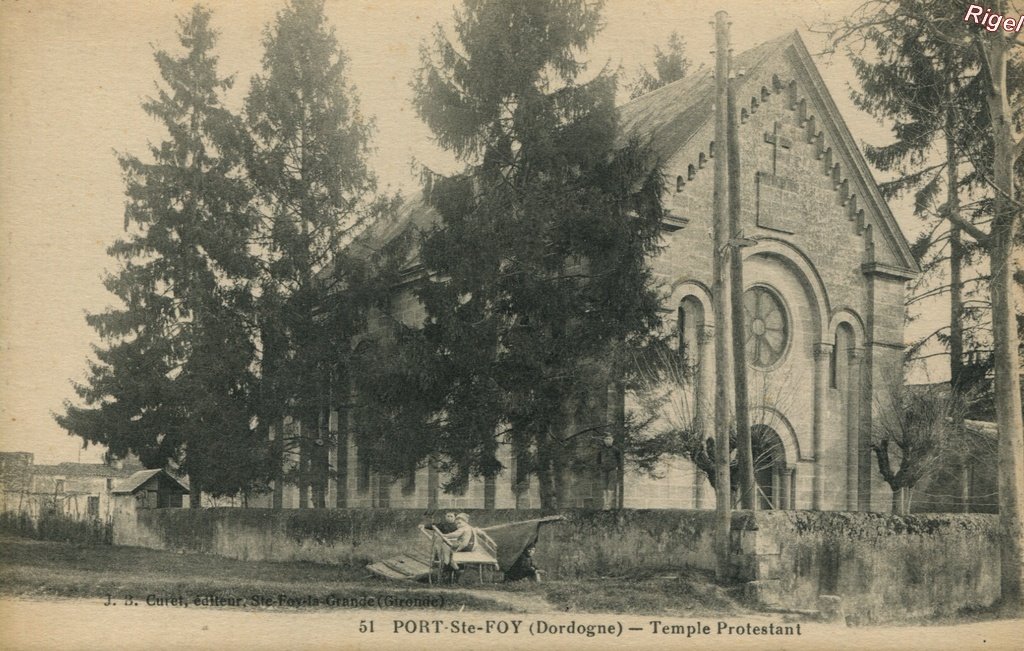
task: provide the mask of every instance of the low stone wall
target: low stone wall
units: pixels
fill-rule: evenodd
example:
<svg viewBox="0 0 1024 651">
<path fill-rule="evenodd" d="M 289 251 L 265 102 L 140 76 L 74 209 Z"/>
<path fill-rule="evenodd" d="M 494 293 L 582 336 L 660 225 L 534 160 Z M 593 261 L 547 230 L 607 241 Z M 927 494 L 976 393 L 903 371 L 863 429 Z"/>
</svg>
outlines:
<svg viewBox="0 0 1024 651">
<path fill-rule="evenodd" d="M 756 514 L 756 530 L 747 533 L 740 555 L 747 560 L 747 578 L 758 582 L 752 586 L 762 602 L 793 608 L 819 608 L 822 594 L 839 596 L 845 613 L 863 621 L 879 621 L 954 612 L 960 609 L 989 606 L 999 597 L 1000 579 L 997 517 L 992 515 L 943 514 L 896 516 L 871 513 L 778 511 Z"/>
<path fill-rule="evenodd" d="M 357 566 L 412 550 L 427 556 L 430 545 L 415 526 L 429 521 L 420 510 L 373 509 L 327 510 L 288 510 L 213 508 L 209 509 L 161 509 L 117 512 L 114 523 L 114 544 L 159 549 L 208 553 L 246 560 L 304 561 Z M 713 570 L 713 511 L 574 511 L 564 513 L 565 521 L 541 526 L 537 552 L 538 562 L 550 577 L 596 576 L 684 566 Z M 485 526 L 542 517 L 541 511 L 468 511 L 475 526 Z"/>
<path fill-rule="evenodd" d="M 845 613 L 863 621 L 882 621 L 991 605 L 999 595 L 999 561 L 995 515 L 934 515 L 896 516 L 866 513 L 788 511 L 734 512 L 731 546 L 732 576 L 762 603 L 786 608 L 819 609 L 824 594 L 837 596 Z M 357 567 L 397 554 L 417 550 L 426 555 L 428 544 L 415 526 L 428 521 L 421 510 L 287 510 L 218 508 L 202 509 L 117 510 L 114 521 L 114 544 L 208 553 L 246 560 L 308 561 Z M 621 511 L 566 511 L 564 521 L 543 526 L 538 544 L 537 560 L 551 578 L 645 574 L 714 569 L 714 511 L 629 510 Z M 543 516 L 540 511 L 469 511 L 474 524 L 481 527 Z"/>
</svg>

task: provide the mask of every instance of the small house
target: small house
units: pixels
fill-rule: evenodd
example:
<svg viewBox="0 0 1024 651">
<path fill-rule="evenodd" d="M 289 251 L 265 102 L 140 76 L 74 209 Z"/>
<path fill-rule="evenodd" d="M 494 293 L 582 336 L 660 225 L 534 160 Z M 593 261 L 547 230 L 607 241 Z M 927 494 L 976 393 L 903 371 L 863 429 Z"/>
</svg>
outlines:
<svg viewBox="0 0 1024 651">
<path fill-rule="evenodd" d="M 179 508 L 183 507 L 183 497 L 189 494 L 189 486 L 163 469 L 151 469 L 136 472 L 121 484 L 113 493 L 117 502 L 122 504 L 130 496 L 136 509 Z"/>
</svg>

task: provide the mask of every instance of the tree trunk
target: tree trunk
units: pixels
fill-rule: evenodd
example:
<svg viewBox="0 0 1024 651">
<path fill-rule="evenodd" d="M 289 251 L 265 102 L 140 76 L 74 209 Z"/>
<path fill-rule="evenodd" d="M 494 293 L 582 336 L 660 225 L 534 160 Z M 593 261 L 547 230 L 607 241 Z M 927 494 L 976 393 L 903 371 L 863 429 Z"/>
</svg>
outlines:
<svg viewBox="0 0 1024 651">
<path fill-rule="evenodd" d="M 964 352 L 963 347 L 962 270 L 964 254 L 960 228 L 953 222 L 950 226 L 950 332 L 949 340 L 950 362 L 950 384 L 953 397 L 959 399 L 964 388 L 963 379 Z M 947 113 L 945 126 L 947 177 L 947 210 L 954 219 L 960 217 L 958 189 L 959 180 L 957 167 L 958 157 L 955 142 L 955 114 L 951 108 Z M 966 513 L 969 509 L 968 457 L 964 453 L 962 474 L 964 480 L 961 493 L 961 509 Z M 957 408 L 955 427 L 957 432 L 963 432 L 963 412 Z"/>
<path fill-rule="evenodd" d="M 611 495 L 612 502 L 609 506 L 615 509 L 624 509 L 624 479 L 625 470 L 624 465 L 625 459 L 615 451 L 625 451 L 625 385 L 620 381 L 616 381 L 611 384 L 607 397 L 608 401 L 608 410 L 613 430 L 613 444 L 611 454 L 616 458 L 613 481 L 614 485 Z"/>
<path fill-rule="evenodd" d="M 497 491 L 496 478 L 495 476 L 488 476 L 484 478 L 484 509 L 491 511 L 496 508 L 496 495 Z"/>
<path fill-rule="evenodd" d="M 1014 247 L 1020 211 L 1014 204 L 1014 167 L 1018 138 L 1014 137 L 1012 116 L 1007 87 L 1007 59 L 1012 43 L 1004 34 L 995 34 L 982 40 L 982 55 L 986 56 L 991 84 L 988 106 L 993 130 L 994 152 L 992 176 L 995 189 L 994 212 L 989 246 L 991 275 L 990 284 L 994 349 L 994 372 L 996 411 L 999 442 L 998 469 L 999 516 L 1002 541 L 1001 550 L 1001 597 L 1004 608 L 1016 616 L 1022 612 L 1022 586 L 1024 582 L 1024 528 L 1020 512 L 1024 489 L 1024 421 L 1022 414 L 1018 354 L 1019 348 L 1013 289 Z M 1006 2 L 996 5 L 1005 15 Z"/>
<path fill-rule="evenodd" d="M 566 469 L 560 459 L 558 461 L 553 460 L 551 473 L 553 478 L 555 497 L 554 509 L 563 508 L 568 504 L 568 481 Z"/>
<path fill-rule="evenodd" d="M 322 473 L 327 461 L 323 458 L 323 454 L 326 450 L 323 443 L 324 415 L 322 411 L 318 409 L 317 414 L 317 429 L 315 438 L 310 441 L 310 484 L 311 508 L 317 509 L 326 508 L 326 484 Z"/>
<path fill-rule="evenodd" d="M 335 473 L 336 479 L 335 508 L 348 508 L 348 447 L 350 425 L 349 420 L 349 410 L 347 406 L 339 406 L 337 419 L 338 429 L 336 436 L 336 466 Z"/>
<path fill-rule="evenodd" d="M 390 499 L 391 487 L 394 481 L 393 477 L 389 473 L 383 472 L 378 473 L 376 508 L 390 508 Z"/>
<path fill-rule="evenodd" d="M 898 515 L 906 515 L 905 488 L 892 488 L 892 513 Z"/>
<path fill-rule="evenodd" d="M 538 460 L 538 465 L 537 472 L 539 488 L 539 495 L 542 509 L 546 511 L 553 511 L 558 509 L 557 496 L 553 476 L 553 469 L 550 459 L 545 457 Z"/>
<path fill-rule="evenodd" d="M 962 389 L 963 353 L 962 290 L 962 268 L 964 255 L 960 228 L 953 222 L 950 227 L 950 336 L 949 342 L 951 387 L 955 395 Z M 947 191 L 947 212 L 955 219 L 960 217 L 958 189 L 959 182 L 957 165 L 958 157 L 955 141 L 956 122 L 953 110 L 947 111 L 945 131 L 946 141 Z"/>
<path fill-rule="evenodd" d="M 970 513 L 971 480 L 972 472 L 969 459 L 965 453 L 962 463 L 961 484 L 961 507 L 963 513 Z"/>
<path fill-rule="evenodd" d="M 298 424 L 299 434 L 299 456 L 297 474 L 299 509 L 309 508 L 309 456 L 310 452 L 307 440 L 307 431 L 311 419 L 300 419 Z"/>
<path fill-rule="evenodd" d="M 997 198 L 992 232 L 991 261 L 991 293 L 995 372 L 995 395 L 999 445 L 999 473 L 998 482 L 1000 526 L 1004 542 L 1001 553 L 1002 595 L 1004 604 L 1015 611 L 1020 610 L 1024 572 L 1022 550 L 1024 546 L 1024 532 L 1020 513 L 1024 480 L 1022 473 L 1022 435 L 1024 428 L 1022 421 L 1017 336 L 1013 290 L 1013 245 L 1016 215 L 1010 215 L 1011 202 Z M 1012 167 L 1008 141 L 1001 146 L 997 144 L 997 160 L 1002 159 L 1005 172 L 997 169 L 996 178 L 1004 178 L 1003 186 L 1012 190 Z"/>
<path fill-rule="evenodd" d="M 274 461 L 275 467 L 274 488 L 272 498 L 272 508 L 275 510 L 283 510 L 283 499 L 285 475 L 284 470 L 284 448 L 283 444 L 284 436 L 284 427 L 282 422 L 278 420 L 277 424 L 268 426 L 268 434 L 272 433 L 275 443 L 273 447 L 275 457 Z"/>
</svg>

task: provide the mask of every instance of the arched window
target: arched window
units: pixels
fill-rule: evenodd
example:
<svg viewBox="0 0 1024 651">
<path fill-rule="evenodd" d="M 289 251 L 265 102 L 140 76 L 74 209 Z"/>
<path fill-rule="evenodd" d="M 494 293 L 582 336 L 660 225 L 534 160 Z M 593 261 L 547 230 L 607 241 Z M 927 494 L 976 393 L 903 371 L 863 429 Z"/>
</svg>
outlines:
<svg viewBox="0 0 1024 651">
<path fill-rule="evenodd" d="M 687 173 L 688 180 L 692 180 L 694 179 L 696 174 L 696 170 L 693 164 L 689 164 L 688 167 L 688 175 Z"/>
<path fill-rule="evenodd" d="M 699 300 L 692 296 L 688 296 L 681 301 L 678 310 L 678 348 L 679 358 L 686 377 L 694 377 L 700 363 L 700 339 L 704 326 L 704 310 Z"/>
<path fill-rule="evenodd" d="M 752 448 L 757 494 L 758 508 L 770 510 L 783 510 L 790 508 L 791 498 L 791 469 L 787 468 L 785 457 L 785 449 L 780 437 L 772 428 L 762 424 L 756 424 L 751 428 Z"/>
<path fill-rule="evenodd" d="M 848 372 L 848 358 L 853 345 L 853 330 L 847 323 L 840 323 L 836 330 L 833 348 L 831 352 L 830 375 L 830 387 L 834 389 L 845 388 Z"/>
<path fill-rule="evenodd" d="M 678 175 L 676 179 L 676 192 L 681 192 L 685 185 L 685 181 L 682 175 Z"/>
</svg>

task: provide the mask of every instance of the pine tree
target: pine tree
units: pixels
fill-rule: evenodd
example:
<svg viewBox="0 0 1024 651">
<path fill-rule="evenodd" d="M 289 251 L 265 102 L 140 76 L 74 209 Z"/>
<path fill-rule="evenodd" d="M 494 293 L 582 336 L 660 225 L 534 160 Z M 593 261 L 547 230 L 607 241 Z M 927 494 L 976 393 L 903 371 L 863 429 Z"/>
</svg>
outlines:
<svg viewBox="0 0 1024 651">
<path fill-rule="evenodd" d="M 350 300 L 353 290 L 366 275 L 357 259 L 345 253 L 343 245 L 373 211 L 374 177 L 365 165 L 372 125 L 360 113 L 354 90 L 345 79 L 347 60 L 325 18 L 323 0 L 294 0 L 278 13 L 274 25 L 266 30 L 261 74 L 253 78 L 246 104 L 246 122 L 252 143 L 247 167 L 262 206 L 260 249 L 264 259 L 259 305 L 261 396 L 260 421 L 265 427 L 276 423 L 281 452 L 298 452 L 298 465 L 290 475 L 299 485 L 301 506 L 324 507 L 328 474 L 327 447 L 336 443 L 328 429 L 328 415 L 344 376 L 344 355 L 362 320 L 360 308 Z M 295 433 L 285 439 L 280 427 L 285 416 L 298 423 Z"/>
<path fill-rule="evenodd" d="M 662 50 L 659 46 L 655 46 L 653 74 L 646 66 L 640 66 L 637 77 L 630 86 L 630 99 L 634 99 L 685 77 L 690 67 L 690 62 L 685 56 L 685 44 L 679 33 L 674 31 L 669 37 L 666 50 Z"/>
<path fill-rule="evenodd" d="M 426 352 L 435 447 L 455 477 L 449 488 L 463 485 L 469 476 L 493 476 L 503 468 L 496 455 L 500 439 L 510 442 L 520 479 L 533 474 L 539 479 L 543 507 L 557 507 L 567 473 L 592 440 L 611 434 L 619 451 L 626 445 L 621 401 L 630 347 L 646 341 L 659 322 L 658 300 L 647 259 L 659 247 L 662 177 L 645 149 L 635 142 L 617 142 L 616 79 L 605 70 L 586 83 L 578 80 L 585 66 L 578 58 L 599 30 L 601 4 L 572 0 L 467 0 L 456 14 L 455 42 L 440 29 L 422 52 L 422 66 L 415 77 L 415 108 L 440 142 L 467 165 L 462 175 L 432 179 L 425 193 L 442 220 L 422 238 L 419 257 L 429 276 L 416 290 L 427 315 L 419 343 Z"/>
<path fill-rule="evenodd" d="M 136 453 L 149 468 L 176 464 L 191 480 L 193 506 L 197 506 L 200 489 L 218 495 L 258 490 L 266 485 L 265 447 L 250 426 L 253 386 L 249 280 L 255 271 L 248 250 L 253 223 L 248 190 L 241 173 L 240 122 L 222 104 L 222 94 L 231 87 L 231 79 L 218 76 L 213 51 L 217 34 L 210 28 L 210 12 L 198 6 L 180 20 L 179 39 L 185 51 L 180 57 L 161 50 L 154 54 L 163 83 L 142 108 L 166 128 L 168 138 L 150 149 L 150 163 L 128 153 L 119 157 L 126 183 L 125 235 L 107 250 L 121 263 L 119 272 L 107 278 L 105 285 L 123 305 L 86 318 L 106 344 L 96 348 L 88 382 L 75 388 L 85 407 L 68 404 L 56 422 L 88 442 L 106 445 L 114 457 Z"/>
<path fill-rule="evenodd" d="M 935 30 L 923 29 L 921 22 L 930 19 L 911 10 L 917 5 L 909 2 L 904 19 L 863 33 L 871 49 L 847 48 L 863 90 L 853 94 L 854 103 L 876 117 L 893 120 L 894 143 L 865 149 L 870 162 L 883 171 L 901 173 L 896 179 L 880 186 L 886 197 L 896 197 L 913 190 L 915 213 L 930 224 L 912 248 L 923 270 L 919 294 L 910 299 L 911 304 L 947 291 L 950 295 L 950 321 L 914 344 L 914 354 L 934 338 L 948 346 L 951 384 L 957 391 L 966 387 L 965 349 L 984 345 L 980 308 L 972 292 L 985 278 L 962 279 L 982 250 L 976 243 L 963 240 L 961 228 L 942 214 L 973 222 L 985 211 L 961 201 L 961 194 L 984 189 L 976 173 L 963 173 L 961 169 L 982 156 L 991 143 L 987 137 L 978 138 L 977 125 L 988 122 L 983 91 L 977 77 L 970 73 L 978 68 L 978 54 Z M 948 266 L 949 281 L 935 288 L 934 272 Z M 941 158 L 933 154 L 941 150 Z"/>
<path fill-rule="evenodd" d="M 985 103 L 984 120 L 975 123 L 961 122 L 960 127 L 973 137 L 982 140 L 982 154 L 971 163 L 991 200 L 986 203 L 990 224 L 987 231 L 946 208 L 941 215 L 977 243 L 989 257 L 989 291 L 992 316 L 995 409 L 999 435 L 999 504 L 1001 535 L 1001 583 L 1003 604 L 1016 616 L 1024 603 L 1024 523 L 1021 513 L 1024 492 L 1024 427 L 1021 404 L 1020 362 L 1013 275 L 1015 259 L 1019 256 L 1024 201 L 1016 185 L 1016 168 L 1024 157 L 1024 134 L 1020 133 L 1024 118 L 1024 80 L 1021 54 L 1013 32 L 990 32 L 981 25 L 964 21 L 964 5 L 948 0 L 876 0 L 865 4 L 859 13 L 842 26 L 840 39 L 889 32 L 911 18 L 918 20 L 921 44 L 935 47 L 919 47 L 917 54 L 921 61 L 930 57 L 938 46 L 959 51 L 964 59 L 973 55 L 977 64 L 965 73 L 976 81 Z M 992 4 L 992 14 L 1009 15 L 1010 3 L 998 0 Z"/>
</svg>

